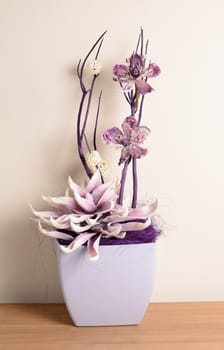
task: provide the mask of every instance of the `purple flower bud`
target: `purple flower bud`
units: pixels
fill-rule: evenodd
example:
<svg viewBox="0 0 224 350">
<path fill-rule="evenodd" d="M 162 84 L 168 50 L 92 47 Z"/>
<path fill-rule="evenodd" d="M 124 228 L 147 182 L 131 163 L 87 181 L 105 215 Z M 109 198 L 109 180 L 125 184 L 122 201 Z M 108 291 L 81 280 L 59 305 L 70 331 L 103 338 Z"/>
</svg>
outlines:
<svg viewBox="0 0 224 350">
<path fill-rule="evenodd" d="M 141 75 L 142 71 L 144 68 L 144 60 L 143 56 L 141 56 L 137 54 L 133 54 L 130 58 L 130 61 L 129 70 L 133 78 L 137 78 Z"/>
</svg>

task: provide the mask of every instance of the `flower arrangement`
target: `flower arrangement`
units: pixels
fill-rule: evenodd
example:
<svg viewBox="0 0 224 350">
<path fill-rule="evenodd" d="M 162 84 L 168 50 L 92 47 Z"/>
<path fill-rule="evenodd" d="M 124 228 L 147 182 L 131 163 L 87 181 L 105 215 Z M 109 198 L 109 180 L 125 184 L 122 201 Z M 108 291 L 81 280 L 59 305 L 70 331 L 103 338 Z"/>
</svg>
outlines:
<svg viewBox="0 0 224 350">
<path fill-rule="evenodd" d="M 43 198 L 53 209 L 49 211 L 37 211 L 32 208 L 33 212 L 38 219 L 39 230 L 44 234 L 57 239 L 62 251 L 69 253 L 75 250 L 82 245 L 86 245 L 90 260 L 97 260 L 99 256 L 99 245 L 130 244 L 154 242 L 160 233 L 153 219 L 153 215 L 158 205 L 157 201 L 140 204 L 138 201 L 137 160 L 145 156 L 149 151 L 142 145 L 151 132 L 148 127 L 141 124 L 145 96 L 151 93 L 153 89 L 148 80 L 159 75 L 160 69 L 157 63 L 147 62 L 148 40 L 144 44 L 143 30 L 141 29 L 136 48 L 124 64 L 115 64 L 113 68 L 113 79 L 122 91 L 124 97 L 130 108 L 130 115 L 124 118 L 120 128 L 116 126 L 105 130 L 102 136 L 102 141 L 121 151 L 118 165 L 123 167 L 120 181 L 118 186 L 114 181 L 106 182 L 105 178 L 108 167 L 107 163 L 100 155 L 97 148 L 97 130 L 101 104 L 102 90 L 99 96 L 95 119 L 95 123 L 91 143 L 87 136 L 86 131 L 89 118 L 95 84 L 103 66 L 98 59 L 106 31 L 101 35 L 91 48 L 83 60 L 78 61 L 77 72 L 82 94 L 77 117 L 76 125 L 78 153 L 85 172 L 90 181 L 84 186 L 80 186 L 69 177 L 68 181 L 69 187 L 64 196 L 56 197 L 43 196 Z M 131 205 L 124 197 L 126 178 L 129 166 L 132 167 L 133 188 Z M 91 75 L 91 82 L 87 85 L 83 76 L 87 70 Z"/>
</svg>

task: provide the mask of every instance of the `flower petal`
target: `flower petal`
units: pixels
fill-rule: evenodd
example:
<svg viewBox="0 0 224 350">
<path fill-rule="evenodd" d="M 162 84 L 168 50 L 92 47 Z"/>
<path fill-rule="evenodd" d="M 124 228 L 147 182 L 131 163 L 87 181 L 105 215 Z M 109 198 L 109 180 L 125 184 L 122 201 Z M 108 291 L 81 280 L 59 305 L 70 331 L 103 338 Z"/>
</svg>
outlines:
<svg viewBox="0 0 224 350">
<path fill-rule="evenodd" d="M 67 215 L 67 220 L 63 220 L 60 218 L 57 220 L 53 219 L 55 218 L 50 217 L 50 222 L 52 226 L 58 229 L 70 229 L 70 226 L 69 215 Z"/>
<path fill-rule="evenodd" d="M 125 118 L 124 122 L 122 124 L 122 128 L 124 132 L 125 135 L 130 136 L 132 135 L 133 130 L 136 126 L 137 125 L 137 121 L 135 117 L 134 116 L 130 116 L 130 117 Z"/>
<path fill-rule="evenodd" d="M 89 260 L 92 261 L 97 261 L 99 258 L 99 243 L 102 235 L 100 233 L 96 239 L 94 238 L 90 238 L 92 239 L 88 240 L 87 247 L 89 254 Z"/>
<path fill-rule="evenodd" d="M 130 155 L 138 159 L 142 157 L 147 155 L 148 151 L 146 148 L 143 148 L 141 147 L 136 144 L 132 144 L 129 148 Z"/>
<path fill-rule="evenodd" d="M 156 77 L 161 73 L 160 67 L 155 63 L 151 63 L 149 66 L 149 67 L 146 73 L 146 76 L 151 78 Z"/>
<path fill-rule="evenodd" d="M 65 246 L 60 245 L 60 249 L 65 253 L 70 253 L 77 249 L 78 248 L 85 243 L 95 235 L 95 233 L 90 233 L 86 234 L 81 234 L 70 243 L 67 247 Z"/>
<path fill-rule="evenodd" d="M 130 147 L 124 147 L 121 152 L 121 158 L 120 156 L 119 162 L 118 164 L 120 165 L 126 161 L 127 160 L 128 160 L 131 155 L 131 152 Z"/>
<path fill-rule="evenodd" d="M 141 223 L 143 222 L 135 222 L 137 221 L 125 223 L 123 225 L 121 222 L 121 230 L 124 231 L 137 231 L 142 230 L 149 226 L 151 224 L 151 220 L 149 217 L 145 222 Z"/>
<path fill-rule="evenodd" d="M 103 203 L 100 208 L 97 209 L 97 214 L 102 214 L 107 212 L 113 209 L 114 207 L 114 200 L 110 200 L 108 201 Z"/>
<path fill-rule="evenodd" d="M 125 65 L 119 64 L 115 64 L 117 65 L 114 65 L 113 69 L 113 73 L 116 77 L 121 78 L 127 78 L 129 74 L 129 70 L 127 66 Z"/>
<path fill-rule="evenodd" d="M 73 240 L 73 237 L 68 234 L 58 231 L 52 230 L 54 231 L 47 230 L 43 228 L 39 220 L 38 225 L 39 231 L 43 234 L 53 238 L 61 239 L 65 240 L 69 240 L 69 241 Z"/>
<path fill-rule="evenodd" d="M 118 224 L 114 225 L 108 224 L 107 227 L 108 234 L 109 236 L 113 236 L 119 238 L 124 238 L 126 234 L 127 233 L 122 230 L 122 225 Z"/>
<path fill-rule="evenodd" d="M 56 218 L 61 215 L 56 211 L 38 211 L 34 210 L 32 206 L 30 204 L 31 209 L 35 216 L 39 217 L 40 218 L 49 218 L 51 217 Z"/>
<path fill-rule="evenodd" d="M 70 219 L 73 223 L 77 224 L 87 220 L 87 218 L 91 215 L 80 215 L 72 214 L 74 215 L 70 215 Z"/>
<path fill-rule="evenodd" d="M 92 197 L 95 203 L 97 204 L 100 199 L 105 192 L 112 187 L 113 183 L 111 182 L 104 184 L 101 185 L 92 192 Z"/>
<path fill-rule="evenodd" d="M 85 194 L 86 192 L 78 185 L 74 182 L 70 176 L 68 177 L 69 187 L 72 191 L 74 194 L 74 192 L 79 194 L 81 196 L 85 196 Z"/>
<path fill-rule="evenodd" d="M 126 91 L 130 91 L 130 90 L 134 89 L 135 86 L 134 81 L 131 80 L 127 81 L 121 81 L 123 80 L 119 81 L 120 83 L 121 89 L 126 92 Z"/>
<path fill-rule="evenodd" d="M 89 224 L 83 225 L 82 223 L 82 226 L 75 224 L 71 221 L 70 224 L 72 231 L 74 231 L 76 233 L 80 233 L 88 231 L 89 229 L 95 225 L 96 224 Z"/>
<path fill-rule="evenodd" d="M 74 192 L 74 197 L 78 205 L 87 213 L 91 213 L 95 212 L 97 207 L 96 206 L 94 203 L 92 197 L 91 199 L 89 198 L 87 199 L 82 197 L 76 192 Z"/>
<path fill-rule="evenodd" d="M 99 208 L 105 203 L 114 199 L 115 195 L 114 194 L 114 190 L 110 189 L 108 189 L 108 190 L 104 192 L 104 193 L 99 200 L 97 204 L 98 209 Z"/>
<path fill-rule="evenodd" d="M 86 192 L 89 193 L 93 192 L 96 188 L 102 184 L 102 181 L 100 172 L 99 170 L 94 173 L 94 174 L 91 178 L 86 188 Z"/>
<path fill-rule="evenodd" d="M 97 215 L 96 216 L 96 217 L 92 219 L 93 218 L 88 217 L 86 220 L 86 221 L 89 225 L 93 225 L 97 224 L 98 221 L 101 215 L 99 214 Z"/>
<path fill-rule="evenodd" d="M 141 206 L 130 210 L 129 214 L 127 215 L 130 217 L 136 217 L 143 218 L 150 215 L 151 214 L 157 209 L 158 205 L 158 200 L 156 199 L 155 201 L 147 205 Z"/>
<path fill-rule="evenodd" d="M 144 94 L 149 93 L 153 91 L 153 88 L 147 83 L 143 80 L 141 79 L 137 79 L 135 83 L 136 87 L 140 94 Z"/>
<path fill-rule="evenodd" d="M 102 136 L 102 140 L 104 143 L 111 144 L 115 146 L 119 144 L 121 144 L 123 136 L 123 135 L 122 131 L 118 128 L 116 127 L 112 127 L 114 128 L 110 128 L 105 131 Z"/>
<path fill-rule="evenodd" d="M 71 210 L 75 208 L 75 202 L 73 198 L 71 197 L 58 197 L 42 196 L 43 200 L 47 201 L 50 205 L 60 210 Z"/>
<path fill-rule="evenodd" d="M 149 135 L 151 131 L 147 126 L 139 126 L 141 127 L 136 127 L 134 131 L 134 142 L 138 144 L 142 144 L 146 139 Z"/>
</svg>

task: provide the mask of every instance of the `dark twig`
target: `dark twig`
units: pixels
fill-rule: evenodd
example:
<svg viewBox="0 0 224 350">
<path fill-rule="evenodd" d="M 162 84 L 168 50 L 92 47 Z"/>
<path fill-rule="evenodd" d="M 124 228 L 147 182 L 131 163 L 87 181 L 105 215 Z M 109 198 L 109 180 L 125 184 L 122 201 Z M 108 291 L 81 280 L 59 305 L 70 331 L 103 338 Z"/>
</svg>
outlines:
<svg viewBox="0 0 224 350">
<path fill-rule="evenodd" d="M 90 50 L 85 57 L 81 66 L 80 72 L 80 76 L 81 80 L 82 80 L 84 68 L 87 60 L 97 45 L 99 43 L 106 33 L 106 30 L 98 39 L 91 48 Z M 101 44 L 102 46 L 102 43 Z"/>
<path fill-rule="evenodd" d="M 85 132 L 86 127 L 89 114 L 90 107 L 92 98 L 92 95 L 94 87 L 95 81 L 97 77 L 98 76 L 94 75 L 92 81 L 90 89 L 88 91 L 88 99 L 86 109 L 83 125 L 81 132 L 81 142 L 83 138 L 83 136 Z"/>
<path fill-rule="evenodd" d="M 91 153 L 91 151 L 88 141 L 86 134 L 84 134 L 84 138 L 86 145 L 87 148 L 89 153 Z"/>
<path fill-rule="evenodd" d="M 139 126 L 141 122 L 143 107 L 144 99 L 145 95 L 143 95 L 142 94 L 141 99 L 139 110 L 138 117 L 137 125 Z"/>
<path fill-rule="evenodd" d="M 93 138 L 93 142 L 94 150 L 97 150 L 96 142 L 96 138 L 97 130 L 98 122 L 100 107 L 101 102 L 102 90 L 101 91 L 98 99 L 98 103 L 96 116 L 94 130 Z"/>
<path fill-rule="evenodd" d="M 123 203 L 124 192 L 125 184 L 127 173 L 128 166 L 131 158 L 129 158 L 125 161 L 124 166 L 122 172 L 121 180 L 120 185 L 120 189 L 118 201 L 118 204 L 122 205 Z"/>
<path fill-rule="evenodd" d="M 135 53 L 137 53 L 137 50 L 138 52 L 140 42 L 141 34 L 139 34 L 137 43 Z"/>
<path fill-rule="evenodd" d="M 88 141 L 85 135 L 85 132 L 87 124 L 89 113 L 92 97 L 95 81 L 99 74 L 93 76 L 89 90 L 88 88 L 87 90 L 83 81 L 83 74 L 86 62 L 89 57 L 96 47 L 100 43 L 95 57 L 98 57 L 103 40 L 103 38 L 106 33 L 106 30 L 97 40 L 91 48 L 83 60 L 82 65 L 80 60 L 77 67 L 77 73 L 79 78 L 81 90 L 82 90 L 82 95 L 79 108 L 77 119 L 77 139 L 79 156 L 85 170 L 89 178 L 92 176 L 92 172 L 90 170 L 86 161 L 82 145 L 84 136 L 87 143 L 87 149 L 88 147 Z M 88 93 L 88 99 L 84 119 L 82 127 L 81 122 L 84 104 L 87 95 Z"/>
<path fill-rule="evenodd" d="M 97 52 L 95 56 L 95 60 L 97 60 L 101 47 L 104 39 L 103 37 L 98 48 Z M 106 33 L 106 32 L 107 31 L 103 32 Z M 103 35 L 104 35 L 104 34 L 103 33 Z"/>
<path fill-rule="evenodd" d="M 133 191 L 132 204 L 132 208 L 136 208 L 137 202 L 138 183 L 137 182 L 137 159 L 134 157 L 133 156 L 132 163 L 132 167 L 133 183 Z"/>
<path fill-rule="evenodd" d="M 141 27 L 141 47 L 140 51 L 141 57 L 143 55 L 143 51 L 144 41 L 143 30 Z"/>
</svg>

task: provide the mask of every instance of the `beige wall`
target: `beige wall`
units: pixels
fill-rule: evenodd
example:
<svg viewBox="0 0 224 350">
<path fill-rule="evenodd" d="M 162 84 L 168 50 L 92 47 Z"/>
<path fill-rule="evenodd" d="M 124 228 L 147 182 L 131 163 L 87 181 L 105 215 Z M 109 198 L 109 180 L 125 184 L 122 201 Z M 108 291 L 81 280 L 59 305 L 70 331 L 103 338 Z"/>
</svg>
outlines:
<svg viewBox="0 0 224 350">
<path fill-rule="evenodd" d="M 223 40 L 224 36 L 224 2 L 216 0 L 140 0 L 136 2 L 129 1 L 23 0 L 0 0 L 0 38 L 1 52 L 0 56 L 1 122 L 1 218 L 0 241 L 0 302 L 53 302 L 62 300 L 58 280 L 55 251 L 51 240 L 39 235 L 35 226 L 29 220 L 31 213 L 28 206 L 31 202 L 36 209 L 43 209 L 41 194 L 60 195 L 64 192 L 68 174 L 77 180 L 81 178 L 80 164 L 75 151 L 73 123 L 80 95 L 73 71 L 74 66 L 102 31 L 109 29 L 102 52 L 104 75 L 99 82 L 104 91 L 101 118 L 101 128 L 113 125 L 113 121 L 119 122 L 127 113 L 127 108 L 111 77 L 111 68 L 114 63 L 119 63 L 132 50 L 141 24 L 150 39 L 150 51 L 152 59 L 159 63 L 163 73 L 153 84 L 156 91 L 146 100 L 144 118 L 152 130 L 150 142 L 150 156 L 140 163 L 141 192 L 157 196 L 160 203 L 159 213 L 167 223 L 167 236 L 158 242 L 158 260 L 156 285 L 154 295 L 154 301 L 201 300 L 224 300 L 223 254 L 224 238 L 223 218 L 224 176 L 223 156 L 224 106 L 223 100 L 224 56 Z M 102 146 L 102 151 L 110 157 L 109 147 Z M 110 161 L 114 170 L 115 159 Z"/>
</svg>

